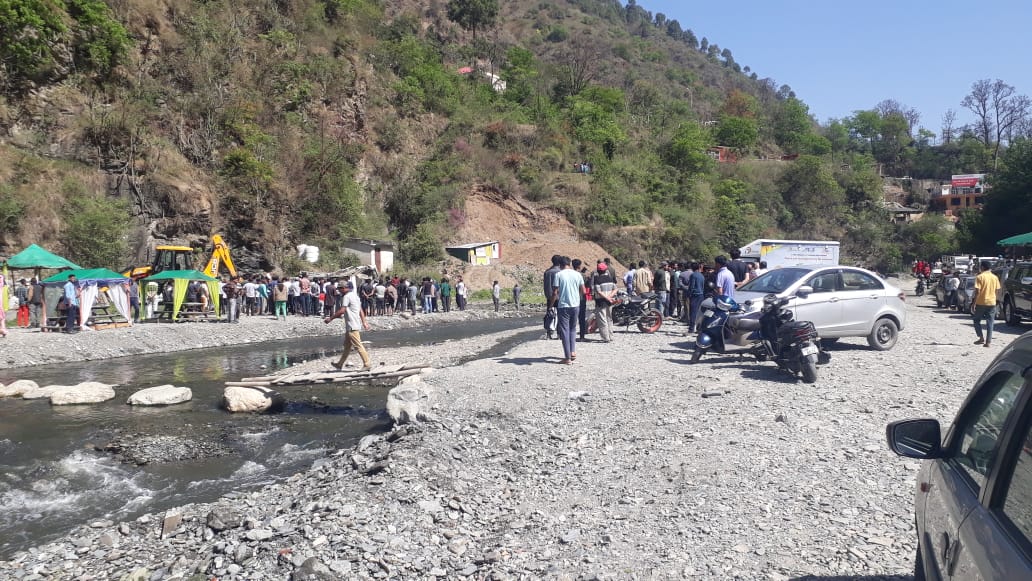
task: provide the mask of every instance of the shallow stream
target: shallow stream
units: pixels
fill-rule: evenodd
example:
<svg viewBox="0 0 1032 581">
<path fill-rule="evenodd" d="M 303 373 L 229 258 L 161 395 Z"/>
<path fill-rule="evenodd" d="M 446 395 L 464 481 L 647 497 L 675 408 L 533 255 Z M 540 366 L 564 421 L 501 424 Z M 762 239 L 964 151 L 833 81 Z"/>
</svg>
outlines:
<svg viewBox="0 0 1032 581">
<path fill-rule="evenodd" d="M 319 337 L 97 361 L 0 370 L 0 383 L 29 378 L 42 386 L 93 381 L 115 384 L 118 397 L 105 403 L 86 406 L 51 407 L 47 400 L 0 399 L 0 559 L 64 535 L 73 526 L 102 519 L 118 521 L 188 503 L 213 501 L 229 491 L 251 489 L 280 480 L 302 470 L 332 450 L 354 444 L 361 436 L 386 429 L 390 423 L 384 411 L 386 387 L 304 386 L 282 390 L 290 403 L 283 413 L 272 415 L 229 414 L 219 409 L 224 381 L 267 374 L 299 362 L 333 355 L 340 352 L 340 337 Z M 373 352 L 397 346 L 431 344 L 528 327 L 527 333 L 517 334 L 479 357 L 502 353 L 534 333 L 531 319 L 490 319 L 419 328 L 379 331 L 364 338 L 374 340 Z M 111 454 L 94 450 L 119 436 L 181 435 L 196 443 L 217 442 L 227 455 L 191 460 L 135 466 L 121 462 Z M 169 383 L 193 388 L 193 401 L 170 407 L 141 408 L 124 404 L 127 396 L 138 389 Z"/>
</svg>

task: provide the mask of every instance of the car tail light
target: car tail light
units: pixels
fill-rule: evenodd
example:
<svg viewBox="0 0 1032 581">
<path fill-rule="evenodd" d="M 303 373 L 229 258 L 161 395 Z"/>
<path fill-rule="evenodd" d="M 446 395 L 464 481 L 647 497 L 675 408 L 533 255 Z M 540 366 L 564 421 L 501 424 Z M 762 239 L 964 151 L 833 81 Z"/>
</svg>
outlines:
<svg viewBox="0 0 1032 581">
<path fill-rule="evenodd" d="M 905 302 L 905 298 L 906 296 L 904 292 L 902 291 L 898 293 L 897 297 L 903 302 Z"/>
</svg>

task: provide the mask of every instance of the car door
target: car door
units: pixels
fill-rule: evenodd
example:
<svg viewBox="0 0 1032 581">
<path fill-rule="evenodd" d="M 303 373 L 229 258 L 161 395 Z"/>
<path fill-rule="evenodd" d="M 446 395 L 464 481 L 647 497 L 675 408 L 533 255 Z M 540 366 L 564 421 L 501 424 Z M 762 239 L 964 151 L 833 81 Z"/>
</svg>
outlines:
<svg viewBox="0 0 1032 581">
<path fill-rule="evenodd" d="M 810 286 L 814 292 L 805 298 L 798 298 L 793 301 L 795 319 L 799 321 L 812 321 L 822 337 L 838 337 L 842 326 L 841 306 L 837 294 L 840 284 L 839 269 L 821 270 L 803 281 L 802 286 Z"/>
<path fill-rule="evenodd" d="M 842 309 L 842 322 L 843 328 L 853 333 L 865 334 L 873 327 L 876 317 L 885 305 L 885 285 L 875 277 L 867 273 L 851 269 L 841 269 L 841 288 L 837 293 Z"/>
<path fill-rule="evenodd" d="M 925 493 L 923 523 L 919 523 L 921 545 L 925 550 L 925 562 L 930 564 L 929 578 L 965 578 L 956 576 L 962 550 L 970 544 L 971 540 L 960 540 L 961 526 L 970 515 L 979 508 L 997 458 L 1008 423 L 1011 419 L 1024 383 L 1020 369 L 1000 363 L 969 397 L 949 432 L 943 457 L 933 462 L 919 483 L 919 489 Z"/>
<path fill-rule="evenodd" d="M 1020 405 L 1024 410 L 1017 422 L 1013 422 L 999 448 L 999 455 L 994 473 L 986 487 L 981 505 L 975 508 L 962 523 L 958 536 L 957 561 L 953 577 L 957 579 L 982 579 L 991 580 L 1032 579 L 1032 410 L 1026 393 Z"/>
</svg>

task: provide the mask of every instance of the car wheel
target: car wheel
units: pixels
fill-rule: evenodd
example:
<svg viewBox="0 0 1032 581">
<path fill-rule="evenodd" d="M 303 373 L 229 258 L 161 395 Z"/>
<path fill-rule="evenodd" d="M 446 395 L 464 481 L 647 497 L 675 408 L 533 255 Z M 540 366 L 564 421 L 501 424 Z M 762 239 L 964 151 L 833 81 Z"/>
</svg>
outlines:
<svg viewBox="0 0 1032 581">
<path fill-rule="evenodd" d="M 1006 324 L 1013 326 L 1019 326 L 1021 322 L 1021 319 L 1015 315 L 1012 303 L 1009 298 L 1004 302 L 1003 309 L 1003 317 Z"/>
<path fill-rule="evenodd" d="M 895 322 L 888 318 L 884 317 L 877 320 L 868 338 L 869 345 L 876 350 L 883 351 L 891 349 L 896 343 L 898 336 L 898 328 Z"/>
</svg>

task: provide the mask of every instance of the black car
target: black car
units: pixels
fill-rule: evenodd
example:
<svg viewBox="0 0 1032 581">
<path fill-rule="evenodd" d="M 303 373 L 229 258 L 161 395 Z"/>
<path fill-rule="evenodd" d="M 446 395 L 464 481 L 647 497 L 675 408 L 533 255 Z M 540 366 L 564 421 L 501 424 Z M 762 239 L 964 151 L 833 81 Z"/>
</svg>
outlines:
<svg viewBox="0 0 1032 581">
<path fill-rule="evenodd" d="M 918 473 L 915 503 L 915 521 L 918 539 L 915 567 L 915 579 L 964 579 L 1005 580 L 1032 579 L 1032 372 L 1032 333 L 1026 333 L 1010 345 L 990 364 L 966 399 L 947 433 L 942 437 L 939 421 L 932 419 L 905 420 L 891 423 L 887 428 L 888 447 L 901 456 L 926 460 Z"/>
<path fill-rule="evenodd" d="M 1007 274 L 1006 278 L 1002 280 L 1002 317 L 1008 325 L 1019 325 L 1023 319 L 1032 319 L 1032 262 L 1021 262 L 1014 265 Z"/>
</svg>

